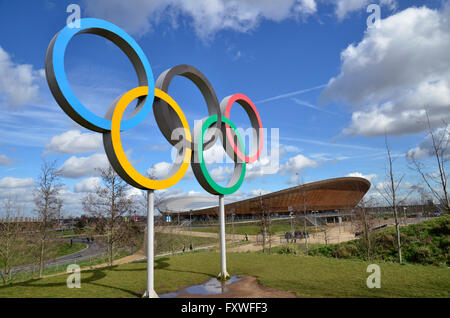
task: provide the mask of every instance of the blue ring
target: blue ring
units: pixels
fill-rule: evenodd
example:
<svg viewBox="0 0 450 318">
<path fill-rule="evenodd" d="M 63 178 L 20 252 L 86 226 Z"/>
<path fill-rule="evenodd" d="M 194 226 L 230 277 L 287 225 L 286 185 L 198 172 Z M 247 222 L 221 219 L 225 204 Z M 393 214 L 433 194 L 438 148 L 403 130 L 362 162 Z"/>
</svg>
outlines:
<svg viewBox="0 0 450 318">
<path fill-rule="evenodd" d="M 135 127 L 143 121 L 151 111 L 154 99 L 154 92 L 155 84 L 152 69 L 146 56 L 141 48 L 134 39 L 123 30 L 115 25 L 100 19 L 88 18 L 80 19 L 81 28 L 70 28 L 67 26 L 60 31 L 56 36 L 54 43 L 52 54 L 53 74 L 57 85 L 63 96 L 67 101 L 69 107 L 82 118 L 85 122 L 78 120 L 71 116 L 75 120 L 84 127 L 92 130 L 101 131 L 111 131 L 111 120 L 98 116 L 85 107 L 75 95 L 72 90 L 67 79 L 64 66 L 64 57 L 66 48 L 70 40 L 76 35 L 80 33 L 93 33 L 98 34 L 92 31 L 108 32 L 119 39 L 114 39 L 118 42 L 123 41 L 126 43 L 117 43 L 109 38 L 114 43 L 118 46 L 126 53 L 122 44 L 128 45 L 134 52 L 141 63 L 147 79 L 148 93 L 146 99 L 139 112 L 121 123 L 121 130 L 126 130 Z M 103 36 L 101 33 L 97 35 Z"/>
</svg>

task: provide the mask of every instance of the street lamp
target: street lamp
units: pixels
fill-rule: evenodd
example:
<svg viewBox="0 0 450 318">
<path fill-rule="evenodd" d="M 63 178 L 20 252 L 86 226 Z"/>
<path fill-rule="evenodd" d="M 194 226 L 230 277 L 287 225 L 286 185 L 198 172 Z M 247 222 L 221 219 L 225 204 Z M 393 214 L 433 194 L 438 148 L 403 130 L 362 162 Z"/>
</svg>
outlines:
<svg viewBox="0 0 450 318">
<path fill-rule="evenodd" d="M 316 211 L 318 210 L 314 211 L 314 219 L 315 233 L 317 233 L 317 215 L 318 211 Z"/>
<path fill-rule="evenodd" d="M 295 231 L 293 229 L 293 218 L 294 220 L 293 212 L 290 212 L 291 226 L 291 232 Z"/>
<path fill-rule="evenodd" d="M 289 215 L 291 220 L 291 232 L 293 232 L 293 213 L 294 215 L 293 211 L 293 207 L 291 206 L 289 206 L 288 209 L 288 211 L 290 211 Z"/>
</svg>

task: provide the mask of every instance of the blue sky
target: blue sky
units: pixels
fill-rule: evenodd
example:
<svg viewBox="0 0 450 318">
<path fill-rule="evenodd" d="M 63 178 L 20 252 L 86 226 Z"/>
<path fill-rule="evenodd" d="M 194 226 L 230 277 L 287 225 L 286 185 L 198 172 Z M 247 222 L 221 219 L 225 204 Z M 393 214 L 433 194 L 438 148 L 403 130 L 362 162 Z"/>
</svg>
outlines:
<svg viewBox="0 0 450 318">
<path fill-rule="evenodd" d="M 65 209 L 68 214 L 81 214 L 79 200 L 99 182 L 94 168 L 107 165 L 100 135 L 86 130 L 68 118 L 54 101 L 46 83 L 43 69 L 46 49 L 53 36 L 65 26 L 68 15 L 65 8 L 72 3 L 80 4 L 82 17 L 104 18 L 130 33 L 144 50 L 151 64 L 155 79 L 165 70 L 178 64 L 190 64 L 201 70 L 211 82 L 219 99 L 240 92 L 250 97 L 258 109 L 265 127 L 279 129 L 280 160 L 278 169 L 268 169 L 270 160 L 263 158 L 251 167 L 242 187 L 232 198 L 238 199 L 285 188 L 297 183 L 351 175 L 366 176 L 376 186 L 384 181 L 386 163 L 384 133 L 388 134 L 397 169 L 411 185 L 419 182 L 415 172 L 408 168 L 406 156 L 415 154 L 430 163 L 424 112 L 428 111 L 433 129 L 438 129 L 443 120 L 449 120 L 450 93 L 449 80 L 450 12 L 446 1 L 404 1 L 280 0 L 275 6 L 273 1 L 192 1 L 188 0 L 122 1 L 0 1 L 0 199 L 12 194 L 31 204 L 31 191 L 42 160 L 57 160 L 63 176 Z M 65 62 L 68 79 L 77 96 L 97 114 L 102 116 L 114 98 L 137 86 L 137 79 L 131 64 L 119 49 L 104 39 L 91 35 L 81 35 L 73 39 L 67 49 Z M 129 158 L 143 174 L 151 167 L 155 173 L 163 175 L 171 159 L 170 147 L 158 129 L 152 115 L 138 127 L 122 135 Z M 194 121 L 207 116 L 206 106 L 197 88 L 185 78 L 175 78 L 168 93 L 180 104 L 192 128 Z M 164 195 L 202 195 L 206 194 L 189 171 L 182 181 L 167 191 Z M 368 3 L 380 3 L 382 19 L 378 28 L 367 29 Z M 209 169 L 219 182 L 226 183 L 232 164 L 213 164 Z M 239 127 L 247 128 L 251 125 L 244 111 L 235 104 L 230 117 Z"/>
</svg>

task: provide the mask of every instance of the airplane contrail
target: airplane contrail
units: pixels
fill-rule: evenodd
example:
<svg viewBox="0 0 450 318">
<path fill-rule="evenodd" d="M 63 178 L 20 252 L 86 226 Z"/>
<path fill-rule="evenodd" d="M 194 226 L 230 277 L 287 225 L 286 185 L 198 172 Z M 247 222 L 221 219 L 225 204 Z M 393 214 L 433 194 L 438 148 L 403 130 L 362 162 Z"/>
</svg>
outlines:
<svg viewBox="0 0 450 318">
<path fill-rule="evenodd" d="M 258 101 L 255 102 L 255 104 L 260 104 L 276 100 L 290 97 L 301 94 L 311 91 L 319 89 L 324 87 L 328 85 L 329 84 L 324 84 L 310 88 L 305 89 L 292 92 L 283 94 L 265 99 Z"/>
</svg>

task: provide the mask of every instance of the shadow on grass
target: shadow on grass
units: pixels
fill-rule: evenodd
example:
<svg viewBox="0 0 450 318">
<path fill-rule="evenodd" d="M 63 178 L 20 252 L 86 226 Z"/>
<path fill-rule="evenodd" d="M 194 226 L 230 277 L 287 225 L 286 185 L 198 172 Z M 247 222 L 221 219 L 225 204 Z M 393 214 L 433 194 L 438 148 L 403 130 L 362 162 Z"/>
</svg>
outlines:
<svg viewBox="0 0 450 318">
<path fill-rule="evenodd" d="M 138 297 L 142 295 L 134 291 L 121 288 L 116 286 L 112 286 L 96 282 L 108 276 L 107 275 L 106 271 L 135 271 L 133 270 L 118 270 L 115 266 L 98 269 L 86 271 L 81 275 L 85 276 L 86 274 L 90 275 L 81 279 L 82 284 L 89 284 L 107 288 L 115 289 L 129 294 Z M 45 283 L 45 279 L 36 278 L 23 282 L 0 286 L 0 290 L 5 288 L 14 287 L 18 287 L 33 288 L 35 287 L 42 288 L 61 287 L 66 286 L 67 282 L 65 280 L 58 282 Z"/>
<path fill-rule="evenodd" d="M 142 297 L 141 293 L 116 286 L 107 285 L 98 281 L 108 276 L 108 272 L 133 272 L 146 271 L 146 267 L 141 268 L 121 269 L 116 265 L 108 267 L 95 269 L 82 272 L 82 278 L 81 280 L 82 284 L 88 284 L 122 291 L 134 297 Z M 11 287 L 40 288 L 63 287 L 67 284 L 65 279 L 59 282 L 45 282 L 46 278 L 42 279 L 37 278 L 26 281 L 0 286 L 0 290 Z M 168 262 L 169 258 L 167 257 L 163 257 L 155 259 L 155 269 L 182 273 L 199 274 L 211 277 L 215 277 L 213 274 L 196 271 L 173 269 Z M 60 275 L 66 277 L 68 275 Z"/>
<path fill-rule="evenodd" d="M 44 283 L 44 282 L 46 278 L 40 279 L 41 278 L 37 278 L 26 281 L 15 283 L 7 285 L 1 286 L 0 289 L 19 286 L 22 287 L 40 287 L 38 288 L 47 287 L 53 287 L 64 286 L 67 284 L 66 281 L 54 283 Z M 82 283 L 91 283 L 95 281 L 103 278 L 107 276 L 106 275 L 103 271 L 104 270 L 90 270 L 83 273 L 86 274 L 92 274 L 92 275 L 86 278 L 82 278 Z M 43 282 L 41 283 L 35 283 L 37 282 Z"/>
<path fill-rule="evenodd" d="M 196 274 L 200 274 L 205 275 L 211 277 L 215 277 L 215 276 L 209 273 L 200 272 L 196 271 L 182 270 L 174 269 L 170 269 L 170 264 L 166 261 L 170 259 L 166 257 L 162 257 L 162 258 L 155 259 L 155 269 L 164 270 L 174 272 L 187 273 Z"/>
</svg>

